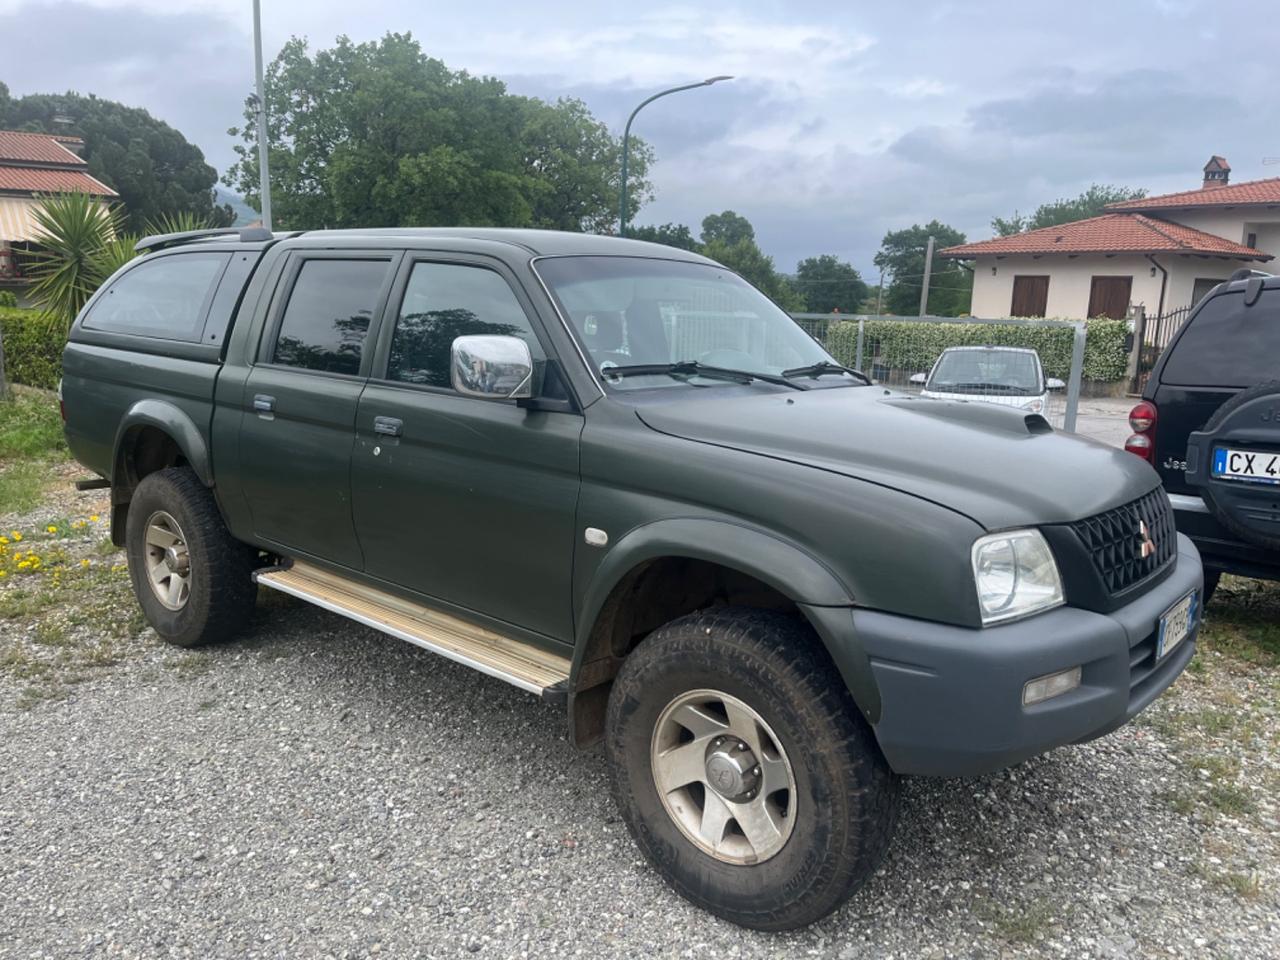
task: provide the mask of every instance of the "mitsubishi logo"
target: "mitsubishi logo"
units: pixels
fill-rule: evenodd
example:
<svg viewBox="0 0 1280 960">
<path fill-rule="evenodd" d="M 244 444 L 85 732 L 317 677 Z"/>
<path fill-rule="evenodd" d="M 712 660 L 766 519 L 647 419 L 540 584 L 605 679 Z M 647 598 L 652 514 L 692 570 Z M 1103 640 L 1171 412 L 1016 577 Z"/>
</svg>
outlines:
<svg viewBox="0 0 1280 960">
<path fill-rule="evenodd" d="M 1147 524 L 1144 520 L 1139 520 L 1138 535 L 1140 542 L 1140 555 L 1142 559 L 1146 559 L 1154 555 L 1156 551 L 1156 545 L 1151 537 L 1149 528 Z"/>
</svg>

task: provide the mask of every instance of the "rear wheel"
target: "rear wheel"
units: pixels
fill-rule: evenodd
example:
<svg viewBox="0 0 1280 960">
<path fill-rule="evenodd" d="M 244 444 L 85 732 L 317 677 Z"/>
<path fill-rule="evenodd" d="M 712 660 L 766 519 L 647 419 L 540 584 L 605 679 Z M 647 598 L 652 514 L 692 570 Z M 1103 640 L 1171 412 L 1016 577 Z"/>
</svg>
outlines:
<svg viewBox="0 0 1280 960">
<path fill-rule="evenodd" d="M 606 739 L 615 799 L 636 842 L 657 870 L 688 900 L 732 922 L 759 929 L 784 930 L 809 924 L 840 906 L 872 874 L 885 855 L 897 814 L 897 779 L 888 768 L 869 729 L 811 630 L 797 618 L 769 612 L 727 608 L 683 617 L 655 631 L 629 655 L 611 690 Z"/>
<path fill-rule="evenodd" d="M 243 626 L 254 604 L 256 587 L 252 580 L 255 555 L 253 549 L 233 539 L 223 523 L 212 494 L 188 468 L 170 468 L 147 475 L 138 486 L 130 503 L 126 529 L 126 551 L 134 592 L 150 624 L 163 639 L 178 646 L 189 647 L 229 638 Z"/>
</svg>

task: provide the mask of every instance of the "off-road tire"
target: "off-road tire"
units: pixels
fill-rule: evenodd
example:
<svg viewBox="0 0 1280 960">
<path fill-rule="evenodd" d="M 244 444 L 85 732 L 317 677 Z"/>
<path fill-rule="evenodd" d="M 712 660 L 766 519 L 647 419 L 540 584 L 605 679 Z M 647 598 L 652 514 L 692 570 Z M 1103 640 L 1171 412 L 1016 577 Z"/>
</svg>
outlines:
<svg viewBox="0 0 1280 960">
<path fill-rule="evenodd" d="M 606 745 L 614 798 L 636 843 L 658 872 L 686 899 L 727 920 L 750 928 L 777 931 L 806 926 L 840 907 L 873 873 L 886 855 L 898 812 L 898 781 L 885 762 L 872 733 L 813 631 L 796 615 L 727 607 L 681 617 L 652 632 L 626 659 L 611 691 L 607 715 Z M 702 850 L 682 833 L 664 807 L 651 767 L 651 739 L 660 714 L 676 697 L 697 689 L 717 689 L 746 703 L 764 719 L 789 757 L 797 787 L 795 823 L 783 848 L 769 859 L 750 865 L 727 863 Z"/>
<path fill-rule="evenodd" d="M 229 639 L 243 628 L 252 611 L 257 589 L 252 577 L 256 554 L 252 548 L 232 538 L 223 521 L 212 493 L 188 467 L 169 468 L 149 474 L 140 482 L 129 505 L 126 527 L 126 552 L 133 589 L 147 619 L 162 639 L 180 647 L 192 647 Z M 160 602 L 148 581 L 144 557 L 147 522 L 159 510 L 174 517 L 183 532 L 190 558 L 190 593 L 180 610 L 169 609 Z"/>
<path fill-rule="evenodd" d="M 1227 499 L 1217 500 L 1213 483 L 1206 483 L 1203 488 L 1203 497 L 1210 510 L 1223 527 L 1243 541 L 1257 545 L 1269 550 L 1280 551 L 1280 532 L 1264 531 L 1253 524 L 1243 521 Z M 1256 385 L 1236 394 L 1218 408 L 1203 429 L 1203 433 L 1214 434 L 1237 409 L 1261 397 L 1280 397 L 1280 380 L 1274 380 Z M 1276 511 L 1275 503 L 1280 501 L 1280 488 L 1269 487 L 1255 491 L 1260 495 L 1270 492 L 1273 498 L 1272 513 Z M 1278 441 L 1280 441 L 1280 424 L 1273 424 Z"/>
</svg>

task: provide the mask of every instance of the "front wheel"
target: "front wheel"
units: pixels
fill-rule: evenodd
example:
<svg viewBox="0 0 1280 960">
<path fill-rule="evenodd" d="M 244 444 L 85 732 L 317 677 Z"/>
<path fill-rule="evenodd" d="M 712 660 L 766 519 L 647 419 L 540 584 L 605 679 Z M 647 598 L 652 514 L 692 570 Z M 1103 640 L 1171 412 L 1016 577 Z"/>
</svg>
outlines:
<svg viewBox="0 0 1280 960">
<path fill-rule="evenodd" d="M 144 476 L 131 499 L 126 526 L 126 553 L 134 592 L 149 622 L 161 638 L 181 647 L 191 647 L 228 638 L 241 628 L 251 613 L 257 589 L 252 579 L 254 550 L 232 538 L 223 522 L 212 494 L 188 468 L 169 468 Z"/>
<path fill-rule="evenodd" d="M 874 871 L 886 853 L 897 813 L 898 785 L 847 690 L 810 628 L 797 618 L 771 612 L 726 608 L 684 617 L 656 630 L 628 656 L 611 690 L 607 724 L 607 749 L 615 799 L 640 849 L 677 891 L 697 905 L 740 925 L 767 930 L 789 930 L 816 921 L 841 905 Z"/>
</svg>

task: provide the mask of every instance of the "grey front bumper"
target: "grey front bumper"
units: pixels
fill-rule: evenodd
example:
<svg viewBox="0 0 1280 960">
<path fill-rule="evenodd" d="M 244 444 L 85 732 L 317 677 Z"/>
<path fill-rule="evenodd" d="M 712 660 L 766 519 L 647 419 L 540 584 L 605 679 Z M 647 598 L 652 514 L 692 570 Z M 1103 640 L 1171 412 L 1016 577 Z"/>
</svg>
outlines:
<svg viewBox="0 0 1280 960">
<path fill-rule="evenodd" d="M 1175 680 L 1193 657 L 1198 621 L 1190 637 L 1159 662 L 1155 661 L 1156 630 L 1162 614 L 1193 590 L 1203 590 L 1203 571 L 1197 549 L 1185 535 L 1179 535 L 1175 570 L 1151 590 L 1129 604 L 1106 615 L 1066 606 L 1013 623 L 977 630 L 927 622 L 866 610 L 853 610 L 854 632 L 869 659 L 880 697 L 881 712 L 874 729 L 890 766 L 898 773 L 952 776 L 972 775 L 999 769 L 1064 744 L 1088 740 L 1107 734 L 1130 720 Z M 1022 689 L 1028 680 L 1081 665 L 1081 687 L 1031 707 L 1022 705 Z"/>
</svg>

